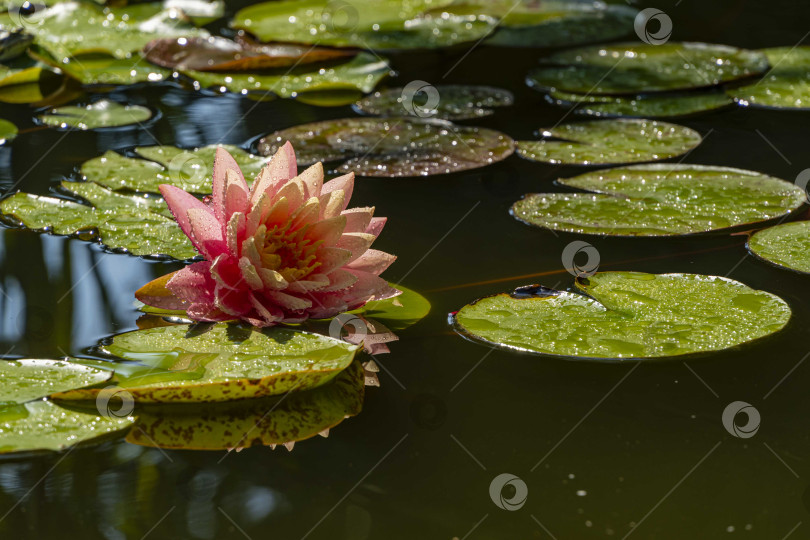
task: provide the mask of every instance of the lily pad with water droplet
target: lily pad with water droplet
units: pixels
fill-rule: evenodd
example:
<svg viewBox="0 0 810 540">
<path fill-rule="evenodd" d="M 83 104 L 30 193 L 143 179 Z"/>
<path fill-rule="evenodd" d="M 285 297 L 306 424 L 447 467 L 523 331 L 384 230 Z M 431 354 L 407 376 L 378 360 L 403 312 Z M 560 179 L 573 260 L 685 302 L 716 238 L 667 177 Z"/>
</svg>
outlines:
<svg viewBox="0 0 810 540">
<path fill-rule="evenodd" d="M 405 117 L 392 117 L 384 119 L 366 118 L 352 118 L 309 123 L 278 131 L 260 139 L 258 149 L 260 154 L 271 156 L 288 140 L 294 145 L 299 164 L 305 165 L 317 162 L 343 161 L 335 170 L 345 173 L 354 172 L 360 176 L 381 177 L 404 177 L 437 175 L 478 168 L 503 160 L 514 152 L 514 141 L 505 134 L 490 129 L 458 126 L 446 121 L 418 119 Z"/>
<path fill-rule="evenodd" d="M 115 435 L 131 427 L 134 421 L 133 417 L 100 416 L 91 412 L 80 411 L 66 408 L 46 400 L 38 400 L 19 405 L 5 407 L 0 409 L 0 453 L 23 452 L 46 450 L 56 451 L 97 439 Z"/>
<path fill-rule="evenodd" d="M 12 123 L 4 119 L 0 119 L 0 146 L 16 138 L 18 131 L 17 127 Z"/>
<path fill-rule="evenodd" d="M 70 390 L 102 383 L 112 378 L 112 371 L 84 365 L 66 360 L 34 359 L 19 359 L 17 360 L 0 360 L 0 378 L 4 382 L 0 388 L 0 404 L 21 403 L 45 397 L 55 392 Z"/>
<path fill-rule="evenodd" d="M 294 97 L 301 93 L 340 90 L 358 90 L 369 93 L 391 71 L 388 63 L 377 56 L 367 53 L 360 53 L 344 62 L 321 65 L 302 65 L 292 68 L 282 68 L 252 72 L 204 72 L 187 69 L 179 70 L 182 74 L 195 80 L 201 87 L 224 89 L 238 93 L 270 93 L 283 97 Z"/>
<path fill-rule="evenodd" d="M 113 86 L 160 82 L 167 79 L 172 75 L 170 71 L 150 63 L 136 54 L 129 58 L 116 58 L 107 54 L 97 54 L 91 53 L 79 55 L 61 62 L 41 47 L 33 46 L 28 53 L 44 63 L 63 72 L 67 76 L 78 81 L 83 85 L 94 86 Z"/>
<path fill-rule="evenodd" d="M 517 155 L 530 160 L 557 164 L 578 165 L 591 165 L 616 164 L 662 160 L 683 154 L 693 149 L 701 142 L 702 138 L 699 133 L 687 127 L 658 121 L 641 119 L 613 119 L 564 124 L 539 132 L 546 139 L 539 141 L 517 141 Z"/>
<path fill-rule="evenodd" d="M 137 256 L 168 256 L 180 259 L 188 259 L 197 255 L 190 242 L 174 220 L 166 215 L 165 203 L 161 199 L 149 200 L 142 197 L 121 195 L 94 184 L 70 182 L 62 182 L 63 189 L 99 204 L 95 207 L 77 203 L 69 200 L 23 193 L 18 193 L 0 202 L 0 211 L 6 216 L 18 221 L 29 229 L 52 232 L 63 235 L 78 235 L 84 239 L 93 238 L 96 233 L 101 242 L 112 249 L 124 251 Z"/>
<path fill-rule="evenodd" d="M 493 114 L 493 108 L 511 106 L 514 102 L 513 94 L 507 90 L 485 86 L 451 85 L 439 85 L 435 87 L 427 85 L 427 89 L 415 93 L 405 88 L 392 88 L 377 92 L 358 101 L 354 107 L 359 113 L 374 116 L 406 116 L 433 117 L 454 120 L 477 118 Z"/>
<path fill-rule="evenodd" d="M 725 93 L 721 91 L 709 91 L 701 92 L 654 94 L 620 97 L 600 95 L 587 95 L 555 91 L 548 93 L 549 101 L 557 105 L 574 107 L 574 113 L 598 117 L 632 117 L 647 118 L 654 117 L 658 118 L 691 115 L 719 109 L 733 105 L 734 101 Z"/>
<path fill-rule="evenodd" d="M 76 128 L 82 130 L 116 127 L 142 123 L 152 118 L 152 112 L 149 108 L 136 105 L 124 105 L 104 99 L 85 106 L 65 106 L 52 109 L 37 117 L 38 121 L 51 127 L 68 128 Z"/>
<path fill-rule="evenodd" d="M 652 164 L 601 170 L 557 181 L 562 185 L 588 191 L 588 193 L 539 193 L 526 195 L 512 206 L 511 214 L 524 223 L 560 231 L 615 236 L 661 236 L 695 234 L 755 223 L 786 216 L 800 208 L 807 201 L 804 190 L 787 181 L 751 171 L 721 167 L 677 164 Z"/>
<path fill-rule="evenodd" d="M 546 91 L 553 90 L 586 94 L 635 94 L 709 87 L 762 74 L 769 68 L 767 57 L 760 52 L 713 44 L 668 42 L 658 45 L 631 43 L 585 47 L 556 53 L 547 59 L 548 65 L 531 71 L 527 77 L 527 82 L 530 86 Z"/>
<path fill-rule="evenodd" d="M 188 450 L 231 450 L 260 445 L 271 446 L 293 443 L 326 433 L 346 418 L 359 414 L 362 408 L 365 390 L 363 366 L 356 359 L 348 368 L 337 375 L 333 381 L 312 390 L 294 393 L 280 400 L 276 398 L 264 398 L 212 404 L 196 404 L 187 407 L 172 405 L 171 409 L 152 407 L 140 411 L 134 428 L 127 434 L 127 442 L 144 446 Z"/>
<path fill-rule="evenodd" d="M 462 308 L 453 317 L 461 334 L 496 346 L 520 351 L 577 358 L 609 359 L 658 358 L 725 350 L 771 335 L 783 329 L 791 317 L 791 309 L 784 300 L 768 292 L 753 289 L 744 284 L 727 278 L 696 274 L 652 274 L 632 272 L 601 272 L 585 279 L 581 278 L 576 281 L 577 292 L 559 291 L 538 286 L 517 289 L 513 294 L 500 294 L 483 298 Z"/>
<path fill-rule="evenodd" d="M 82 164 L 80 171 L 84 179 L 113 189 L 157 193 L 161 184 L 170 184 L 189 192 L 204 194 L 211 194 L 211 172 L 217 146 L 222 146 L 234 157 L 247 179 L 252 179 L 269 159 L 253 155 L 237 147 L 229 145 L 210 145 L 195 149 L 182 149 L 172 146 L 160 146 L 138 147 L 134 149 L 135 154 L 145 159 L 124 156 L 114 151 L 108 151 L 101 156 L 87 161 Z"/>
<path fill-rule="evenodd" d="M 772 67 L 763 78 L 751 84 L 726 91 L 740 104 L 768 108 L 810 109 L 810 47 L 804 46 L 796 47 L 779 47 L 760 50 L 768 59 Z"/>
<path fill-rule="evenodd" d="M 327 383 L 352 363 L 357 347 L 338 339 L 288 328 L 274 327 L 262 330 L 219 323 L 212 325 L 182 325 L 151 328 L 117 335 L 102 349 L 107 353 L 126 360 L 136 361 L 156 368 L 157 375 L 146 373 L 118 380 L 119 386 L 128 392 L 136 402 L 151 403 L 217 402 L 261 397 L 311 389 Z M 54 394 L 54 398 L 69 400 L 94 400 L 100 390 L 89 388 Z"/>
<path fill-rule="evenodd" d="M 236 12 L 231 26 L 250 32 L 264 42 L 287 42 L 342 47 L 356 47 L 371 50 L 429 48 L 438 48 L 481 39 L 492 31 L 497 23 L 494 18 L 475 15 L 454 15 L 442 10 L 434 14 L 426 12 L 449 4 L 449 0 L 417 0 L 406 2 L 395 0 L 353 0 L 349 2 L 337 2 L 333 0 L 283 0 L 254 4 Z"/>
<path fill-rule="evenodd" d="M 747 245 L 749 250 L 758 257 L 779 266 L 804 273 L 810 273 L 810 221 L 800 221 L 781 224 L 754 233 L 750 238 Z"/>
</svg>

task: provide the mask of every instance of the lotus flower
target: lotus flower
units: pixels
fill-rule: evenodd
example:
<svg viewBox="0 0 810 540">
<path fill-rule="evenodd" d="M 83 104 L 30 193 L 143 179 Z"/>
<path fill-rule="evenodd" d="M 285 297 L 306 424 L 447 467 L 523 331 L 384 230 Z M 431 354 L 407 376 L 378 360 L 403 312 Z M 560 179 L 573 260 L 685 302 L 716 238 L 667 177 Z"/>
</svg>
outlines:
<svg viewBox="0 0 810 540">
<path fill-rule="evenodd" d="M 354 186 L 354 174 L 350 173 L 325 183 L 322 163 L 317 163 L 298 175 L 294 149 L 288 141 L 275 155 L 249 188 L 234 158 L 223 147 L 217 150 L 213 168 L 213 195 L 207 203 L 172 185 L 161 185 L 160 190 L 178 224 L 205 260 L 151 282 L 137 292 L 136 297 L 146 304 L 166 309 L 185 309 L 190 318 L 200 321 L 220 321 L 240 319 L 260 327 L 283 323 L 298 323 L 310 318 L 328 318 L 363 305 L 367 302 L 395 296 L 400 293 L 379 276 L 395 259 L 393 255 L 369 248 L 386 223 L 386 218 L 373 217 L 374 207 L 346 209 Z"/>
</svg>

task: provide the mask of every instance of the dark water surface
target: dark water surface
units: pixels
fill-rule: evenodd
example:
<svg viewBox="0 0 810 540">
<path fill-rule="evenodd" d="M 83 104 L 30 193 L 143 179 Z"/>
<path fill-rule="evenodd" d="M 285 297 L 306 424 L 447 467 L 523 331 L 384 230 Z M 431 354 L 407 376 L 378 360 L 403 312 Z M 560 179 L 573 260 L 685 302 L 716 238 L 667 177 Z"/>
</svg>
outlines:
<svg viewBox="0 0 810 540">
<path fill-rule="evenodd" d="M 421 179 L 358 179 L 352 206 L 374 205 L 390 222 L 375 246 L 400 256 L 386 277 L 423 293 L 434 305 L 426 320 L 401 333 L 390 354 L 382 357 L 381 388 L 368 388 L 363 412 L 334 428 L 329 437 L 298 442 L 293 451 L 255 447 L 236 453 L 157 450 L 114 441 L 65 453 L 0 460 L 0 538 L 342 538 L 590 538 L 605 537 L 658 538 L 810 538 L 810 387 L 808 277 L 772 267 L 745 254 L 743 236 L 715 235 L 685 239 L 586 239 L 600 250 L 602 269 L 720 274 L 784 297 L 795 312 L 789 327 L 774 338 L 745 347 L 688 360 L 612 363 L 578 362 L 492 350 L 460 338 L 448 327 L 446 314 L 479 297 L 533 282 L 566 289 L 573 281 L 560 262 L 562 248 L 578 237 L 530 228 L 508 216 L 508 206 L 526 192 L 557 190 L 552 181 L 582 169 L 535 164 L 514 156 L 497 165 L 465 173 Z M 16 357 L 88 356 L 99 339 L 137 327 L 132 294 L 141 284 L 179 266 L 108 253 L 86 242 L 15 230 L 0 230 L 0 351 Z M 188 147 L 221 142 L 247 146 L 259 135 L 305 122 L 354 115 L 349 107 L 319 108 L 288 100 L 258 103 L 239 96 L 194 94 L 169 86 L 123 90 L 122 98 L 161 110 L 163 116 L 146 131 L 67 133 L 34 127 L 27 106 L 0 105 L 1 113 L 24 131 L 10 148 L 0 149 L 0 186 L 44 194 L 85 160 L 112 149 L 161 143 Z M 730 109 L 678 121 L 708 136 L 686 162 L 748 168 L 791 180 L 810 165 L 810 112 Z M 465 46 L 451 51 L 390 55 L 399 86 L 417 78 L 432 83 L 482 83 L 510 88 L 516 95 L 516 105 L 483 120 L 464 123 L 496 128 L 520 139 L 566 114 L 523 85 L 523 77 L 543 51 L 479 47 L 464 58 Z M 680 2 L 655 3 L 673 18 L 674 39 L 714 42 L 755 48 L 799 43 L 810 30 L 810 7 L 799 1 Z M 748 440 L 730 435 L 720 422 L 724 407 L 737 399 L 752 404 L 761 414 L 760 430 Z M 490 498 L 490 482 L 503 472 L 525 481 L 529 495 L 522 509 L 506 512 Z"/>
</svg>

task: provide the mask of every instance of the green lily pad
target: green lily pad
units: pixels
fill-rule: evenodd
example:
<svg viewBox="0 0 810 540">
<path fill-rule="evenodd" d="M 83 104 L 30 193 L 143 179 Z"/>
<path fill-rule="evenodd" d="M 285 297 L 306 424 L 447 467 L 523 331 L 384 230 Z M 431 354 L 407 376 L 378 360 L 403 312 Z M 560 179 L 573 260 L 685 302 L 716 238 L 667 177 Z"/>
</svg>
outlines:
<svg viewBox="0 0 810 540">
<path fill-rule="evenodd" d="M 545 91 L 554 90 L 587 94 L 634 94 L 708 87 L 764 73 L 769 67 L 767 58 L 760 52 L 713 44 L 668 42 L 658 45 L 631 43 L 585 47 L 557 53 L 548 58 L 549 65 L 530 71 L 526 82 L 531 86 Z"/>
<path fill-rule="evenodd" d="M 4 384 L 0 388 L 0 404 L 21 403 L 45 397 L 55 392 L 75 389 L 105 382 L 112 377 L 112 371 L 79 364 L 71 361 L 42 359 L 21 359 L 17 360 L 0 360 L 0 376 Z"/>
<path fill-rule="evenodd" d="M 402 330 L 415 324 L 428 315 L 431 309 L 431 304 L 425 297 L 413 290 L 397 284 L 390 285 L 403 293 L 400 295 L 388 299 L 371 301 L 365 304 L 362 308 L 349 312 L 361 315 L 366 318 L 384 323 L 392 331 Z"/>
<path fill-rule="evenodd" d="M 22 31 L 22 29 L 10 30 L 0 30 L 0 62 L 6 62 L 22 55 L 33 41 L 33 36 Z"/>
<path fill-rule="evenodd" d="M 244 72 L 205 72 L 183 69 L 181 73 L 195 80 L 201 88 L 217 88 L 237 93 L 262 92 L 269 92 L 282 97 L 296 97 L 299 93 L 332 90 L 358 90 L 369 93 L 391 70 L 386 61 L 372 54 L 360 53 L 347 61 L 326 66 L 310 65 L 301 65 L 294 68 L 281 68 L 250 73 Z"/>
<path fill-rule="evenodd" d="M 785 216 L 801 207 L 807 201 L 804 190 L 787 181 L 751 171 L 721 167 L 677 164 L 652 164 L 601 170 L 557 181 L 562 185 L 589 191 L 591 193 L 549 193 L 529 194 L 512 206 L 511 215 L 528 224 L 568 232 L 617 236 L 660 236 L 693 234 L 760 222 Z"/>
<path fill-rule="evenodd" d="M 128 392 L 136 402 L 151 403 L 215 402 L 260 397 L 310 389 L 326 383 L 352 363 L 357 347 L 331 337 L 285 328 L 274 327 L 262 330 L 221 324 L 193 326 L 185 325 L 158 327 L 116 335 L 109 345 L 102 346 L 105 352 L 126 360 L 141 362 L 162 371 L 159 375 L 147 375 L 117 379 L 120 387 Z M 89 388 L 54 394 L 54 398 L 69 400 L 94 400 L 100 390 Z"/>
<path fill-rule="evenodd" d="M 493 108 L 511 106 L 514 102 L 513 94 L 506 90 L 487 86 L 441 85 L 434 87 L 425 83 L 423 88 L 392 88 L 377 92 L 358 101 L 354 108 L 358 113 L 375 116 L 406 116 L 433 117 L 451 120 L 457 120 L 484 117 L 493 114 Z"/>
<path fill-rule="evenodd" d="M 614 119 L 565 124 L 539 132 L 547 140 L 535 141 L 517 141 L 517 152 L 521 157 L 535 161 L 558 164 L 577 165 L 590 165 L 615 164 L 661 160 L 684 154 L 699 145 L 702 139 L 699 133 L 687 127 L 653 120 L 637 119 Z"/>
<path fill-rule="evenodd" d="M 149 108 L 135 105 L 123 105 L 116 102 L 104 99 L 85 106 L 65 106 L 52 109 L 37 117 L 40 122 L 51 127 L 66 128 L 76 128 L 83 130 L 116 127 L 134 124 L 139 124 L 148 120 L 152 117 L 152 112 Z"/>
<path fill-rule="evenodd" d="M 748 242 L 748 249 L 755 255 L 769 262 L 782 267 L 805 273 L 810 273 L 810 221 L 799 221 L 790 223 L 781 224 L 753 233 Z"/>
<path fill-rule="evenodd" d="M 113 435 L 129 428 L 135 422 L 132 417 L 101 416 L 88 412 L 78 411 L 62 407 L 50 401 L 40 400 L 0 409 L 0 453 L 23 452 L 45 450 L 57 451 L 95 439 Z"/>
<path fill-rule="evenodd" d="M 685 116 L 714 110 L 733 105 L 734 101 L 724 92 L 716 91 L 664 94 L 655 94 L 621 97 L 617 97 L 601 95 L 585 95 L 556 91 L 552 91 L 548 95 L 550 101 L 555 104 L 563 106 L 573 106 L 576 113 L 598 117 L 637 117 L 641 118 Z"/>
<path fill-rule="evenodd" d="M 118 58 L 105 54 L 84 54 L 60 61 L 42 48 L 34 46 L 30 49 L 30 54 L 42 62 L 60 70 L 66 75 L 84 85 L 97 86 L 107 86 L 130 85 L 141 83 L 154 83 L 163 81 L 171 76 L 171 71 L 151 64 L 137 54 L 130 58 Z"/>
<path fill-rule="evenodd" d="M 139 256 L 167 256 L 179 259 L 188 259 L 197 255 L 190 242 L 174 220 L 166 215 L 167 210 L 161 198 L 151 200 L 140 197 L 116 194 L 103 187 L 85 183 L 62 182 L 63 188 L 99 205 L 94 207 L 59 198 L 45 197 L 20 192 L 0 202 L 0 212 L 19 221 L 28 228 L 63 235 L 78 235 L 85 239 L 91 239 L 96 232 L 101 242 L 110 248 Z"/>
<path fill-rule="evenodd" d="M 269 158 L 255 156 L 237 147 L 229 145 L 210 145 L 195 149 L 182 149 L 172 146 L 135 147 L 134 152 L 143 159 L 124 156 L 113 151 L 108 151 L 101 156 L 87 161 L 82 164 L 80 171 L 83 179 L 117 190 L 123 189 L 135 191 L 157 193 L 161 184 L 171 184 L 185 191 L 202 194 L 211 194 L 211 173 L 217 146 L 223 146 L 235 159 L 247 179 L 253 178 L 267 163 Z"/>
<path fill-rule="evenodd" d="M 4 65 L 0 63 L 0 87 L 4 87 L 38 82 L 42 74 L 43 69 L 43 65 L 30 59 L 18 59 L 10 63 Z"/>
<path fill-rule="evenodd" d="M 810 47 L 804 46 L 797 47 L 779 47 L 760 50 L 770 62 L 771 68 L 763 78 L 749 85 L 727 90 L 728 94 L 741 104 L 759 107 L 774 108 L 810 109 Z"/>
<path fill-rule="evenodd" d="M 99 6 L 85 2 L 61 2 L 27 15 L 8 13 L 0 15 L 0 28 L 11 29 L 22 27 L 35 38 L 35 43 L 45 50 L 59 62 L 69 61 L 79 55 L 105 53 L 120 59 L 127 59 L 156 38 L 207 36 L 207 31 L 198 29 L 188 22 L 182 12 L 175 9 L 160 9 L 149 5 L 131 8 L 114 8 Z"/>
<path fill-rule="evenodd" d="M 12 123 L 4 119 L 0 119 L 0 145 L 2 145 L 13 140 L 18 135 L 18 130 L 16 126 Z"/>
<path fill-rule="evenodd" d="M 482 39 L 496 27 L 496 20 L 490 17 L 472 15 L 462 16 L 441 12 L 431 15 L 427 11 L 450 4 L 450 0 L 415 0 L 404 3 L 398 0 L 353 0 L 349 2 L 337 2 L 333 0 L 282 0 L 252 5 L 236 12 L 231 26 L 250 32 L 264 42 L 288 42 L 343 47 L 357 47 L 372 50 L 389 49 L 436 48 Z"/>
<path fill-rule="evenodd" d="M 288 140 L 294 145 L 299 165 L 306 165 L 321 161 L 344 161 L 335 168 L 340 172 L 354 172 L 360 176 L 381 177 L 404 177 L 437 175 L 478 168 L 500 161 L 514 152 L 514 141 L 505 134 L 489 129 L 457 126 L 447 121 L 418 119 L 405 117 L 383 118 L 352 118 L 308 123 L 272 133 L 259 141 L 258 150 L 261 155 L 271 156 Z"/>
<path fill-rule="evenodd" d="M 330 429 L 341 423 L 346 418 L 360 414 L 365 392 L 364 370 L 356 359 L 349 367 L 336 376 L 334 380 L 315 389 L 294 393 L 280 401 L 275 398 L 264 398 L 212 404 L 195 404 L 187 410 L 182 406 L 172 405 L 171 409 L 151 407 L 140 411 L 134 427 L 127 435 L 127 442 L 144 446 L 188 450 L 224 450 L 239 449 L 259 445 L 275 446 L 283 443 L 290 449 L 292 443 L 310 438 L 320 434 L 326 435 Z"/>
<path fill-rule="evenodd" d="M 724 350 L 770 335 L 784 328 L 791 316 L 791 309 L 784 300 L 770 293 L 753 289 L 739 282 L 727 278 L 695 274 L 652 274 L 632 272 L 600 272 L 586 279 L 579 278 L 575 284 L 579 292 L 558 291 L 538 286 L 521 287 L 512 294 L 502 294 L 486 297 L 463 307 L 455 316 L 456 327 L 464 334 L 497 346 L 522 351 L 579 358 L 657 358 Z"/>
</svg>

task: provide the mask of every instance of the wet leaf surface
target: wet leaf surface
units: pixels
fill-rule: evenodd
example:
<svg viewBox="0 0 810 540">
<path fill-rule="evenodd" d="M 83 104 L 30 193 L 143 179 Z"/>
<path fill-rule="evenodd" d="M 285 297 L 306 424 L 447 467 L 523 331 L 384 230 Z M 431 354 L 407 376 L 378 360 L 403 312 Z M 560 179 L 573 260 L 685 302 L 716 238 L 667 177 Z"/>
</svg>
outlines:
<svg viewBox="0 0 810 540">
<path fill-rule="evenodd" d="M 549 101 L 557 105 L 575 107 L 575 113 L 599 117 L 621 117 L 658 118 L 691 115 L 719 109 L 733 105 L 734 101 L 726 94 L 720 91 L 680 93 L 674 94 L 655 94 L 621 97 L 598 95 L 586 95 L 555 91 L 548 95 Z"/>
<path fill-rule="evenodd" d="M 517 154 L 529 160 L 558 164 L 587 165 L 618 164 L 662 160 L 683 154 L 696 147 L 703 140 L 699 133 L 687 127 L 653 120 L 639 119 L 618 119 L 614 120 L 600 120 L 560 125 L 551 129 L 538 132 L 546 139 L 539 141 L 517 141 Z"/>
<path fill-rule="evenodd" d="M 505 134 L 484 128 L 460 127 L 446 121 L 393 117 L 384 119 L 368 118 L 352 118 L 309 123 L 275 132 L 259 140 L 258 151 L 263 155 L 272 155 L 288 140 L 294 145 L 299 164 L 306 165 L 321 161 L 344 161 L 335 169 L 340 172 L 354 172 L 360 176 L 387 177 L 425 176 L 449 173 L 482 167 L 506 158 L 514 152 L 514 142 Z"/>
<path fill-rule="evenodd" d="M 0 376 L 4 384 L 0 388 L 0 404 L 21 403 L 45 397 L 55 392 L 70 390 L 105 382 L 112 377 L 112 371 L 101 369 L 64 360 L 36 359 L 21 359 L 17 360 L 0 360 Z"/>
<path fill-rule="evenodd" d="M 728 90 L 728 94 L 743 105 L 771 108 L 787 108 L 806 109 L 810 108 L 810 47 L 797 46 L 799 47 L 779 47 L 760 50 L 768 59 L 772 67 L 762 79 L 742 87 Z"/>
<path fill-rule="evenodd" d="M 556 53 L 547 59 L 548 65 L 531 71 L 527 78 L 528 84 L 535 88 L 587 94 L 636 94 L 648 92 L 680 90 L 708 87 L 764 73 L 769 67 L 767 58 L 760 52 L 713 44 L 669 42 L 661 45 L 653 45 L 633 43 L 586 47 Z"/>
<path fill-rule="evenodd" d="M 83 130 L 116 127 L 134 124 L 139 124 L 148 120 L 152 117 L 152 111 L 145 107 L 134 105 L 123 105 L 113 101 L 104 99 L 85 106 L 65 106 L 52 109 L 37 117 L 38 121 L 48 126 L 62 128 L 75 128 Z"/>
<path fill-rule="evenodd" d="M 497 346 L 536 353 L 581 358 L 657 358 L 724 350 L 765 337 L 782 329 L 791 317 L 791 309 L 785 301 L 773 294 L 753 289 L 739 282 L 722 277 L 693 274 L 652 274 L 629 272 L 602 272 L 576 282 L 577 292 L 557 291 L 534 286 L 508 294 L 489 296 L 463 307 L 454 317 L 459 329 L 465 334 Z"/>
<path fill-rule="evenodd" d="M 560 185 L 585 190 L 591 193 L 547 193 L 529 194 L 512 206 L 511 214 L 524 223 L 567 232 L 619 236 L 659 236 L 691 234 L 723 229 L 785 216 L 801 207 L 806 201 L 805 191 L 789 182 L 751 171 L 698 165 L 658 164 L 607 169 L 559 180 Z"/>
<path fill-rule="evenodd" d="M 131 85 L 141 83 L 156 83 L 166 80 L 171 76 L 171 72 L 163 68 L 153 65 L 146 61 L 137 54 L 130 58 L 116 58 L 106 54 L 84 54 L 61 61 L 40 47 L 32 47 L 31 51 L 32 55 L 53 68 L 57 68 L 73 79 L 84 85 L 95 85 L 108 86 Z"/>
<path fill-rule="evenodd" d="M 514 102 L 513 94 L 506 90 L 487 86 L 441 85 L 434 87 L 427 85 L 427 89 L 417 94 L 406 88 L 393 88 L 374 93 L 358 101 L 354 107 L 359 113 L 374 116 L 404 116 L 433 117 L 454 120 L 470 119 L 488 116 L 494 113 L 493 108 L 511 106 Z"/>
<path fill-rule="evenodd" d="M 748 241 L 748 248 L 755 255 L 769 262 L 782 267 L 805 273 L 810 273 L 810 222 L 805 221 L 780 224 L 754 233 Z"/>
</svg>

